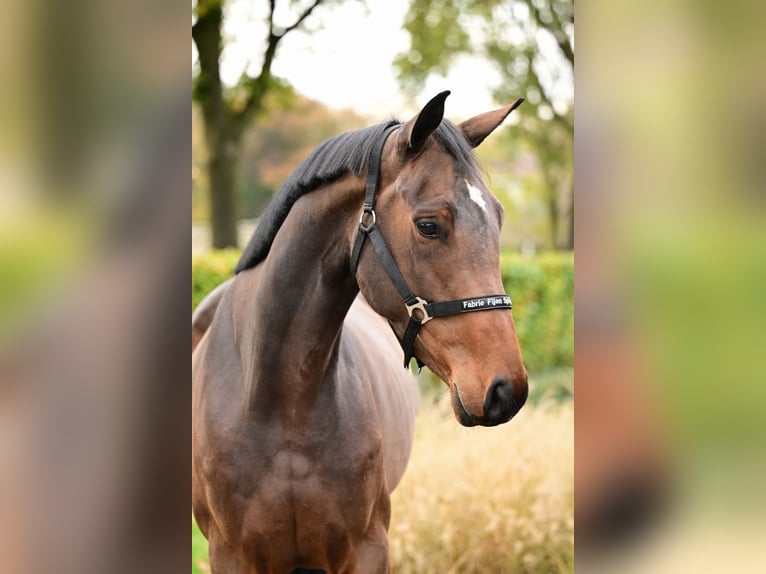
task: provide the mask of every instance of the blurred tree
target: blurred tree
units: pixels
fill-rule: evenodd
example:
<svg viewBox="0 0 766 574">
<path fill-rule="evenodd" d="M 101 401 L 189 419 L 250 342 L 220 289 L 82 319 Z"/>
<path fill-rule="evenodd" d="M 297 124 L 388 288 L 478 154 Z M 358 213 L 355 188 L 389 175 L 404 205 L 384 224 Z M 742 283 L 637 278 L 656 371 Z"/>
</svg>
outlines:
<svg viewBox="0 0 766 574">
<path fill-rule="evenodd" d="M 278 1 L 271 0 L 263 5 L 267 10 L 267 30 L 260 69 L 257 75 L 251 75 L 246 67 L 234 87 L 225 87 L 221 78 L 220 65 L 224 44 L 222 31 L 225 0 L 197 0 L 193 7 L 192 39 L 197 48 L 198 64 L 193 81 L 193 97 L 201 106 L 208 155 L 207 172 L 209 186 L 213 247 L 222 248 L 237 245 L 236 174 L 243 133 L 249 122 L 263 113 L 266 95 L 287 91 L 285 82 L 272 75 L 272 64 L 282 38 L 302 26 L 304 22 L 324 0 L 314 0 L 300 7 L 300 2 L 292 2 L 288 5 L 299 11 L 292 22 L 285 26 L 277 24 L 275 17 Z"/>
<path fill-rule="evenodd" d="M 264 102 L 264 112 L 256 122 L 251 122 L 245 129 L 242 136 L 236 179 L 238 183 L 237 206 L 238 215 L 243 218 L 253 218 L 261 213 L 266 204 L 300 162 L 321 142 L 335 135 L 363 127 L 370 121 L 351 110 L 334 110 L 295 91 L 290 98 L 290 106 L 284 106 L 281 91 L 279 97 L 267 96 Z M 210 216 L 209 195 L 203 167 L 208 159 L 204 140 L 204 130 L 199 106 L 195 104 L 192 108 L 192 219 L 196 221 L 208 220 Z"/>
<path fill-rule="evenodd" d="M 208 161 L 207 150 L 205 145 L 204 136 L 203 120 L 198 106 L 193 103 L 192 106 L 192 220 L 209 220 L 208 186 L 206 172 L 206 166 Z"/>
<path fill-rule="evenodd" d="M 249 127 L 243 137 L 241 154 L 242 162 L 239 172 L 242 189 L 240 208 L 243 217 L 253 217 L 259 214 L 273 195 L 287 178 L 318 144 L 331 137 L 367 125 L 368 120 L 350 110 L 334 111 L 319 102 L 296 93 L 292 105 L 276 109 L 267 101 L 269 112 L 260 120 Z"/>
<path fill-rule="evenodd" d="M 521 136 L 535 155 L 542 174 L 544 194 L 550 223 L 550 240 L 553 246 L 574 247 L 573 226 L 574 199 L 573 160 L 574 126 L 573 117 L 574 29 L 573 0 L 413 0 L 405 24 L 411 40 L 409 49 L 395 60 L 401 85 L 412 94 L 419 92 L 431 74 L 445 74 L 461 55 L 482 57 L 493 63 L 501 79 L 493 95 L 499 101 L 510 101 L 522 95 L 528 100 L 518 111 L 518 122 L 509 132 L 518 140 Z M 569 227 L 566 239 L 562 241 L 560 230 L 561 226 L 562 206 L 566 208 Z"/>
</svg>

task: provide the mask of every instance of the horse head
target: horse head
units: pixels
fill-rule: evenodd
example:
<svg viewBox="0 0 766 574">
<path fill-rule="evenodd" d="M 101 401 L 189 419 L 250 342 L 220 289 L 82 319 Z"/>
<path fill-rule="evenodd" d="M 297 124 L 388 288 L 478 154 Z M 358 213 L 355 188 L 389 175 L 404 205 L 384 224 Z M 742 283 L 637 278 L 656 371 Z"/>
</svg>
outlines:
<svg viewBox="0 0 766 574">
<path fill-rule="evenodd" d="M 527 376 L 508 299 L 505 295 L 499 267 L 499 239 L 503 216 L 503 206 L 488 189 L 481 176 L 472 152 L 523 100 L 497 110 L 482 114 L 455 126 L 443 118 L 446 91 L 429 101 L 415 117 L 396 128 L 382 147 L 375 208 L 363 214 L 360 229 L 372 227 L 373 219 L 406 285 L 424 304 L 402 305 L 402 293 L 376 246 L 360 249 L 355 271 L 361 292 L 376 312 L 387 318 L 400 340 L 406 340 L 413 314 L 418 323 L 411 353 L 449 385 L 455 417 L 464 426 L 493 426 L 510 420 L 524 404 L 528 394 Z M 429 304 L 447 301 L 454 312 L 428 317 Z M 493 301 L 507 302 L 495 307 Z"/>
</svg>

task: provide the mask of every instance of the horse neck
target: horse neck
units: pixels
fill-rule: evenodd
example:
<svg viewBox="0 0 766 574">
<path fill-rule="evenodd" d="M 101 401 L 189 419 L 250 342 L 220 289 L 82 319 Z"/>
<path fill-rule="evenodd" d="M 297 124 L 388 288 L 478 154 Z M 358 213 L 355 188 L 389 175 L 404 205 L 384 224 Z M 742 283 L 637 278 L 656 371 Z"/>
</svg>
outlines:
<svg viewBox="0 0 766 574">
<path fill-rule="evenodd" d="M 353 222 L 360 208 L 363 183 L 359 178 L 349 176 L 305 195 L 295 203 L 275 239 L 267 258 L 259 267 L 258 274 L 240 274 L 244 281 L 254 283 L 243 288 L 245 311 L 236 313 L 236 319 L 245 322 L 237 329 L 241 334 L 239 339 L 249 411 L 268 417 L 277 414 L 300 421 L 331 382 L 328 371 L 333 368 L 343 321 L 358 291 L 358 286 L 349 271 L 348 254 Z"/>
</svg>

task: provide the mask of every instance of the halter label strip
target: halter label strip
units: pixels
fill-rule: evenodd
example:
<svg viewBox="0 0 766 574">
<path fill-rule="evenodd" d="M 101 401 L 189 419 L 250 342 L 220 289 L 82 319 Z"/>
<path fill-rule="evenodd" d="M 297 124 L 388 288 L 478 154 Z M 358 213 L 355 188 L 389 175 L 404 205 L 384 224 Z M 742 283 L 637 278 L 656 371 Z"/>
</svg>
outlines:
<svg viewBox="0 0 766 574">
<path fill-rule="evenodd" d="M 477 297 L 472 297 L 456 300 L 431 303 L 426 305 L 426 309 L 431 317 L 440 317 L 471 312 L 498 309 L 512 309 L 512 303 L 511 298 L 506 294 L 502 293 Z"/>
<path fill-rule="evenodd" d="M 462 300 L 462 306 L 464 310 L 473 310 L 497 308 L 499 307 L 504 308 L 512 308 L 511 298 L 508 296 L 486 296 L 475 298 Z"/>
</svg>

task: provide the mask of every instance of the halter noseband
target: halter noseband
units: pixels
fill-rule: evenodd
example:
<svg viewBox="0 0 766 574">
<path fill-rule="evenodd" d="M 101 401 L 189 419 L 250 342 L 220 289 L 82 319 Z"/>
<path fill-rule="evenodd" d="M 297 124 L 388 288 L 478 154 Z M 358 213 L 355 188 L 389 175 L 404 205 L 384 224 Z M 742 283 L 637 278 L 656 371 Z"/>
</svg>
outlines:
<svg viewBox="0 0 766 574">
<path fill-rule="evenodd" d="M 372 147 L 368 161 L 368 172 L 363 210 L 359 222 L 359 231 L 356 236 L 351 255 L 351 271 L 355 277 L 360 255 L 366 238 L 369 237 L 375 253 L 387 274 L 403 300 L 409 316 L 409 320 L 403 338 L 399 340 L 404 352 L 404 368 L 409 368 L 410 359 L 414 357 L 413 346 L 421 326 L 434 318 L 470 312 L 498 309 L 512 309 L 511 298 L 506 294 L 492 295 L 431 303 L 414 294 L 403 277 L 383 236 L 377 223 L 377 217 L 374 209 L 375 199 L 380 183 L 380 165 L 383 148 L 390 133 L 399 126 L 395 124 L 387 127 L 379 139 Z M 423 364 L 416 356 L 418 367 L 422 368 Z"/>
</svg>

